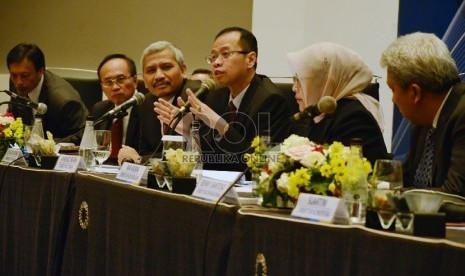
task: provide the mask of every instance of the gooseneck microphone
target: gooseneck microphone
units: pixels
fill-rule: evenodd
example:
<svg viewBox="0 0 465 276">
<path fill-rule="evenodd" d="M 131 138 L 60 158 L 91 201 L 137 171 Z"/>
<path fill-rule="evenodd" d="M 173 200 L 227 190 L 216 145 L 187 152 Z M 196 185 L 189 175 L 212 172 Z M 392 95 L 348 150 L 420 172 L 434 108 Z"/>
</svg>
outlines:
<svg viewBox="0 0 465 276">
<path fill-rule="evenodd" d="M 198 98 L 204 94 L 205 94 L 214 90 L 216 86 L 216 82 L 212 79 L 206 79 L 202 81 L 201 86 L 195 93 L 195 96 Z M 180 108 L 176 114 L 175 113 L 175 117 L 178 117 L 188 109 L 190 108 L 190 103 L 188 102 L 186 102 L 184 106 Z"/>
<path fill-rule="evenodd" d="M 320 99 L 320 100 L 317 105 L 313 105 L 308 107 L 304 110 L 293 115 L 292 120 L 294 121 L 298 121 L 305 118 L 312 118 L 316 117 L 321 114 L 329 114 L 333 113 L 336 109 L 337 107 L 337 103 L 335 99 L 333 97 L 329 96 L 325 96 Z"/>
<path fill-rule="evenodd" d="M 94 126 L 103 121 L 117 117 L 119 114 L 123 113 L 128 109 L 133 106 L 137 105 L 141 105 L 144 102 L 145 96 L 144 94 L 136 91 L 132 97 L 126 101 L 107 112 L 93 123 Z"/>
<path fill-rule="evenodd" d="M 30 99 L 26 97 L 21 96 L 18 94 L 14 92 L 6 90 L 2 90 L 1 92 L 3 92 L 7 94 L 12 98 L 10 99 L 14 99 L 18 102 L 25 106 L 30 107 L 36 110 L 38 114 L 45 114 L 47 111 L 47 105 L 43 103 L 36 103 L 34 102 Z"/>
</svg>

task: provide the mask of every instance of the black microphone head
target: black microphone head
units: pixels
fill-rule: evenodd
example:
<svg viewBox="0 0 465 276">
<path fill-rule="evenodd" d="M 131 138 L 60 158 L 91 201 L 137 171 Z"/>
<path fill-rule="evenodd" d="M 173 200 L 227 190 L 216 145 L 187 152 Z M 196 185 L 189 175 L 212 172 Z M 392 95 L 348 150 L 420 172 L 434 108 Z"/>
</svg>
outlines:
<svg viewBox="0 0 465 276">
<path fill-rule="evenodd" d="M 45 114 L 47 111 L 47 105 L 43 103 L 39 103 L 38 102 L 37 107 L 36 109 L 38 114 Z"/>
<path fill-rule="evenodd" d="M 322 113 L 329 114 L 333 113 L 336 109 L 337 107 L 337 103 L 335 99 L 333 97 L 329 96 L 325 96 L 321 98 L 317 106 L 318 106 L 318 110 Z"/>
<path fill-rule="evenodd" d="M 133 96 L 134 97 L 136 101 L 136 105 L 140 105 L 144 102 L 145 98 L 145 95 L 143 93 L 136 91 Z"/>
</svg>

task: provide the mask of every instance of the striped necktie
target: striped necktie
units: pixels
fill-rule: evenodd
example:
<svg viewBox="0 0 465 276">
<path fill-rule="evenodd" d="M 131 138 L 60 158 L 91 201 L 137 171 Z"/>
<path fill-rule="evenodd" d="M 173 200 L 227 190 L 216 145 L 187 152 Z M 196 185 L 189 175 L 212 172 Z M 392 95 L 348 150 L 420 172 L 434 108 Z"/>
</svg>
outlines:
<svg viewBox="0 0 465 276">
<path fill-rule="evenodd" d="M 428 187 L 432 185 L 432 167 L 434 152 L 434 148 L 435 144 L 433 140 L 433 135 L 435 130 L 434 128 L 430 128 L 427 133 L 425 141 L 425 146 L 423 154 L 415 174 L 414 178 L 414 182 L 413 184 L 415 187 L 422 188 Z"/>
</svg>

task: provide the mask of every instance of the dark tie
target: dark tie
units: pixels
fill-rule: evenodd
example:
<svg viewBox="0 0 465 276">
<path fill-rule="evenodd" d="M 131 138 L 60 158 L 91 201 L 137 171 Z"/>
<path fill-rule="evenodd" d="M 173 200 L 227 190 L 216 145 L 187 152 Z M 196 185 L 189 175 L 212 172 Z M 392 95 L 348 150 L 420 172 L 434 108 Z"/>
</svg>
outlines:
<svg viewBox="0 0 465 276">
<path fill-rule="evenodd" d="M 122 118 L 118 118 L 113 122 L 111 131 L 112 145 L 112 149 L 110 157 L 112 158 L 116 158 L 118 157 L 118 153 L 122 146 L 123 128 L 123 122 Z"/>
<path fill-rule="evenodd" d="M 432 185 L 432 167 L 435 143 L 433 141 L 434 128 L 430 128 L 427 133 L 425 141 L 425 146 L 423 154 L 415 174 L 413 186 L 420 188 L 424 188 Z"/>
<path fill-rule="evenodd" d="M 237 109 L 234 104 L 233 101 L 230 101 L 229 104 L 229 122 L 232 123 L 230 122 L 234 122 L 236 121 L 237 113 Z"/>
</svg>

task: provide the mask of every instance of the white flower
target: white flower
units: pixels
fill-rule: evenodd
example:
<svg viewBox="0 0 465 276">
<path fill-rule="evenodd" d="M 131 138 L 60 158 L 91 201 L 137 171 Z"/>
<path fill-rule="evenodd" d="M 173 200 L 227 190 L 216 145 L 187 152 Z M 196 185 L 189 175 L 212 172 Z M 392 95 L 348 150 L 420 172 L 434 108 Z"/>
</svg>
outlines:
<svg viewBox="0 0 465 276">
<path fill-rule="evenodd" d="M 289 180 L 288 182 L 289 177 L 288 173 L 282 173 L 279 179 L 276 181 L 277 187 L 281 192 L 287 193 L 289 185 L 288 186 Z"/>
<path fill-rule="evenodd" d="M 314 148 L 312 145 L 308 144 L 302 144 L 300 145 L 292 146 L 288 148 L 284 151 L 285 154 L 294 160 L 300 160 L 306 155 L 311 153 L 314 149 Z"/>
<path fill-rule="evenodd" d="M 2 125 L 11 124 L 14 120 L 14 118 L 9 116 L 5 116 L 1 115 L 0 118 L 0 125 Z"/>
<path fill-rule="evenodd" d="M 288 137 L 288 138 L 284 140 L 281 146 L 281 149 L 284 153 L 288 148 L 302 145 L 310 145 L 314 144 L 306 137 L 303 137 L 293 134 Z"/>
<path fill-rule="evenodd" d="M 326 158 L 321 152 L 317 151 L 313 151 L 313 152 L 307 154 L 303 156 L 300 162 L 303 165 L 308 168 L 320 167 L 321 166 L 326 162 Z"/>
</svg>

